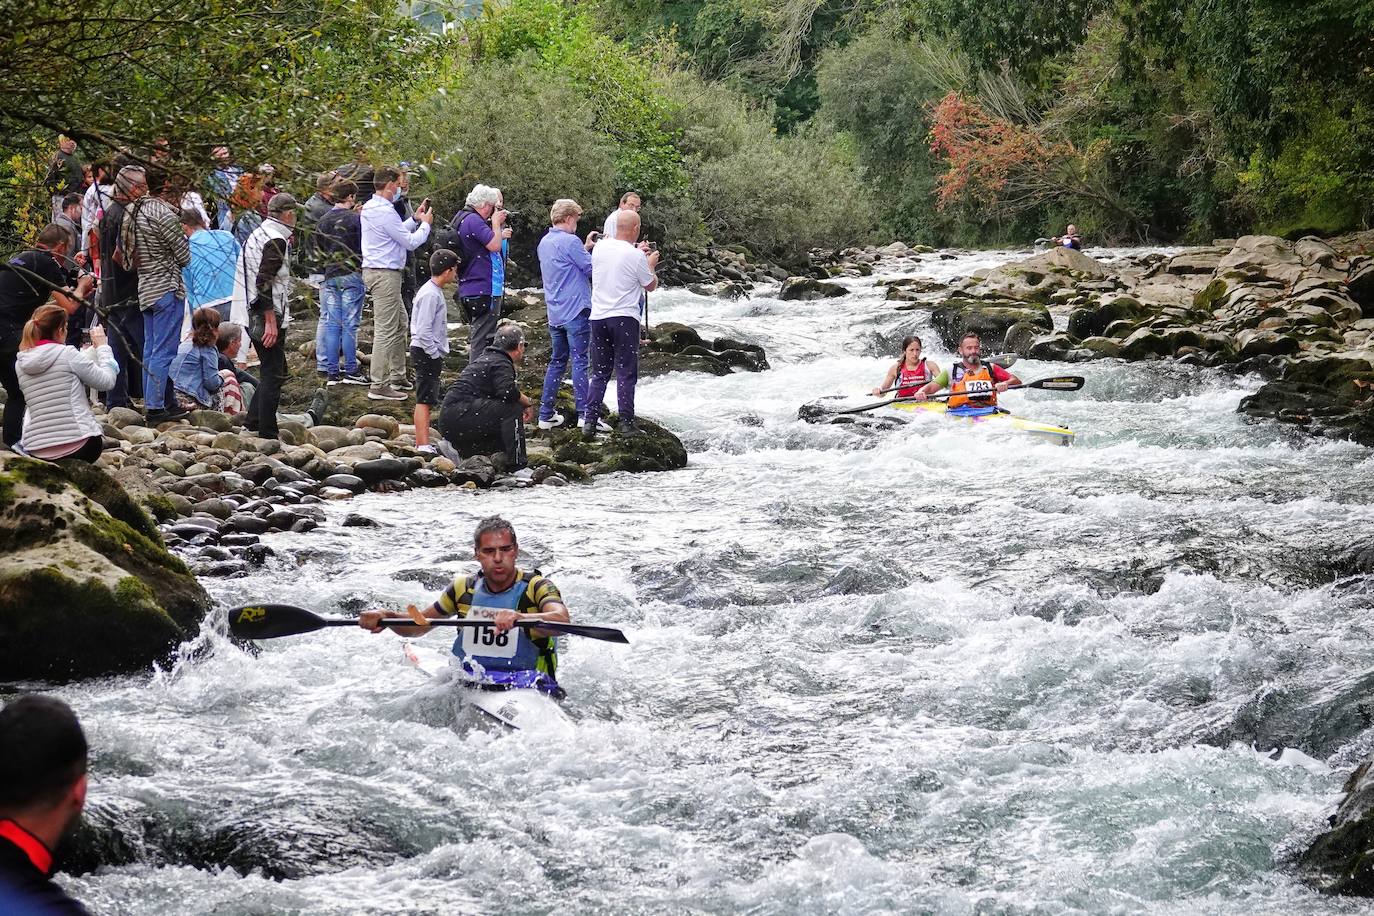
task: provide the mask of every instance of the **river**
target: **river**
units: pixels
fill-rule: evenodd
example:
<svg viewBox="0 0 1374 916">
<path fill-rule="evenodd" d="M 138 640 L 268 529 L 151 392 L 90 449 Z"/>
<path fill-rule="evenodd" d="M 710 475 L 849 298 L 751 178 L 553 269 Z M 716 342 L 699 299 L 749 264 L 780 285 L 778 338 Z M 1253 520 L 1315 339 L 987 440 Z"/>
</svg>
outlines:
<svg viewBox="0 0 1374 916">
<path fill-rule="evenodd" d="M 205 583 L 224 605 L 266 598 L 334 612 L 429 601 L 448 576 L 469 569 L 474 521 L 496 511 L 515 522 L 526 560 L 556 580 L 578 620 L 625 627 L 630 646 L 570 640 L 561 671 L 575 725 L 570 735 L 500 734 L 474 724 L 445 691 L 402 664 L 399 639 L 344 629 L 271 642 L 255 657 L 210 634 L 171 671 L 60 688 L 85 721 L 93 747 L 91 798 L 125 822 L 131 860 L 63 882 L 97 914 L 748 913 L 1322 913 L 1363 911 L 1360 902 L 1322 897 L 1293 878 L 1292 859 L 1322 827 L 1351 765 L 1374 748 L 1361 705 L 1374 678 L 1373 582 L 1335 577 L 1329 559 L 1351 540 L 1370 537 L 1371 452 L 1350 444 L 1308 440 L 1235 413 L 1259 381 L 1162 363 L 1016 364 L 1023 380 L 1070 370 L 1089 378 L 1081 393 L 1012 392 L 1004 405 L 1079 432 L 1073 448 L 934 418 L 882 434 L 797 420 L 803 401 L 876 387 L 905 332 L 924 333 L 929 357 L 951 362 L 920 312 L 895 312 L 873 277 L 855 281 L 844 299 L 786 304 L 761 293 L 732 303 L 672 290 L 653 294 L 652 317 L 763 344 L 774 368 L 762 374 L 670 375 L 640 384 L 639 409 L 682 435 L 692 459 L 682 472 L 603 478 L 590 485 L 476 493 L 456 489 L 364 496 L 328 512 L 362 512 L 382 525 L 267 537 L 277 556 L 251 577 Z M 921 261 L 914 273 L 944 279 L 1020 255 L 1000 251 Z"/>
</svg>

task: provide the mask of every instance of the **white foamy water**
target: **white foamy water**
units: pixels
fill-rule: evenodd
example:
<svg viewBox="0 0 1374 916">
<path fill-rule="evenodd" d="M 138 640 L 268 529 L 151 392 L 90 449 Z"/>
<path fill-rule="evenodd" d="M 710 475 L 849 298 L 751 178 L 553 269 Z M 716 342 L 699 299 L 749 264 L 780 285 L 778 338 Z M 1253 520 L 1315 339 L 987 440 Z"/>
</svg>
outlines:
<svg viewBox="0 0 1374 916">
<path fill-rule="evenodd" d="M 1078 394 L 1010 393 L 1003 402 L 1016 412 L 1078 431 L 1072 449 L 932 417 L 886 433 L 799 422 L 797 407 L 824 394 L 860 395 L 880 382 L 903 334 L 916 330 L 942 367 L 951 360 L 920 312 L 895 312 L 870 277 L 841 300 L 784 304 L 765 294 L 729 304 L 678 291 L 653 294 L 652 316 L 766 346 L 772 371 L 717 378 L 679 373 L 640 384 L 639 409 L 680 433 L 693 455 L 685 471 L 514 492 L 429 491 L 363 497 L 329 512 L 364 512 L 384 526 L 268 537 L 278 556 L 250 578 L 207 583 L 225 606 L 263 598 L 332 612 L 431 600 L 443 579 L 471 568 L 469 535 L 478 517 L 499 511 L 518 526 L 526 561 L 557 581 L 578 620 L 624 627 L 630 646 L 570 639 L 561 670 L 575 727 L 571 735 L 497 734 L 472 724 L 451 695 L 402 664 L 399 639 L 344 630 L 268 642 L 255 658 L 212 636 L 209 653 L 162 676 L 83 684 L 59 690 L 82 714 L 94 746 L 92 798 L 120 810 L 132 861 L 64 882 L 97 913 L 1197 913 L 1356 913 L 1361 904 L 1321 897 L 1292 878 L 1292 858 L 1321 827 L 1350 764 L 1374 744 L 1357 708 L 1374 680 L 1368 583 L 1334 580 L 1329 557 L 1373 529 L 1367 505 L 1370 451 L 1346 444 L 1307 441 L 1235 413 L 1259 381 L 1159 364 L 1015 364 L 1023 380 L 1071 371 L 1089 379 Z M 986 253 L 922 261 L 905 273 L 948 278 L 1013 256 Z"/>
</svg>

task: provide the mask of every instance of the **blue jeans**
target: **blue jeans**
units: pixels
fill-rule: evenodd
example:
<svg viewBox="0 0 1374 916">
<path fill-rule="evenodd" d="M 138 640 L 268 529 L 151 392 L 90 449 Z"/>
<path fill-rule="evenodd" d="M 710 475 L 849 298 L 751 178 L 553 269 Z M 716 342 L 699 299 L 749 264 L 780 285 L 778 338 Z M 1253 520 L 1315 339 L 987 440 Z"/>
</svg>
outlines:
<svg viewBox="0 0 1374 916">
<path fill-rule="evenodd" d="M 166 408 L 171 398 L 170 366 L 178 350 L 184 310 L 184 300 L 173 291 L 169 291 L 159 298 L 153 306 L 143 312 L 144 345 L 143 362 L 145 410 L 161 410 Z"/>
<path fill-rule="evenodd" d="M 585 309 L 563 326 L 549 325 L 552 350 L 544 381 L 540 404 L 539 420 L 548 420 L 553 417 L 555 400 L 558 388 L 571 356 L 573 386 L 576 409 L 580 417 L 584 413 L 587 401 L 590 329 L 590 309 Z"/>
<path fill-rule="evenodd" d="M 364 300 L 364 283 L 360 273 L 352 273 L 325 280 L 321 288 L 321 332 L 316 341 L 323 342 L 317 353 L 317 367 L 331 376 L 339 373 L 341 352 L 344 373 L 357 374 L 359 368 L 357 358 L 357 336 L 360 325 Z"/>
</svg>

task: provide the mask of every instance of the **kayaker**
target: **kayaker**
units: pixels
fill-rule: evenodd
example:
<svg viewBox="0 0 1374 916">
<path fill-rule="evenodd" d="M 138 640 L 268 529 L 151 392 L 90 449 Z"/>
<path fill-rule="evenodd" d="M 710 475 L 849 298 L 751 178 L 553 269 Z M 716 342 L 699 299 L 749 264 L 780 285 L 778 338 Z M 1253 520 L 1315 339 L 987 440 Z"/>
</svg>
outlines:
<svg viewBox="0 0 1374 916">
<path fill-rule="evenodd" d="M 424 618 L 435 619 L 452 616 L 494 619 L 494 627 L 463 627 L 452 649 L 465 676 L 495 687 L 534 687 L 559 699 L 565 694 L 556 681 L 557 657 L 553 632 L 515 627 L 520 619 L 570 623 L 570 614 L 553 582 L 536 571 L 524 571 L 515 566 L 520 553 L 513 526 L 497 515 L 481 520 L 474 534 L 474 555 L 481 568 L 477 574 L 458 576 L 423 613 Z M 359 615 L 359 625 L 375 633 L 383 630 L 377 621 L 394 615 L 394 611 L 370 610 Z M 428 625 L 389 627 L 401 636 L 422 636 L 430 631 Z"/>
<path fill-rule="evenodd" d="M 929 382 L 938 375 L 940 371 L 937 365 L 922 356 L 922 340 L 917 335 L 909 335 L 902 340 L 902 359 L 889 369 L 881 385 L 872 390 L 871 394 L 877 396 L 892 389 L 893 385 L 900 385 L 897 391 L 897 397 L 904 398 L 914 395 L 918 387 Z"/>
<path fill-rule="evenodd" d="M 1068 224 L 1066 228 L 1065 234 L 1052 240 L 1058 246 L 1080 251 L 1082 250 L 1082 241 L 1077 227 L 1073 224 Z"/>
<path fill-rule="evenodd" d="M 1011 386 L 1021 384 L 1019 378 L 999 365 L 982 361 L 980 337 L 970 331 L 961 338 L 958 352 L 961 360 L 911 395 L 916 400 L 925 400 L 930 395 L 946 387 L 957 395 L 948 399 L 949 411 L 995 408 L 997 404 L 997 394 Z"/>
</svg>

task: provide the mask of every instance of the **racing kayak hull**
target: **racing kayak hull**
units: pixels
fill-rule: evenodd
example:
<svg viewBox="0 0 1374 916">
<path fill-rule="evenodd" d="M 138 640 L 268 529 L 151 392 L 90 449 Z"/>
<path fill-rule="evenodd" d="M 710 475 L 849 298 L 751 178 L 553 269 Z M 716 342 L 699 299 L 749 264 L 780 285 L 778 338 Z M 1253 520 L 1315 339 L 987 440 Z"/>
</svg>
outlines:
<svg viewBox="0 0 1374 916">
<path fill-rule="evenodd" d="M 546 730 L 570 725 L 571 721 L 553 698 L 535 688 L 515 688 L 500 690 L 488 690 L 460 685 L 459 690 L 463 701 L 487 718 L 515 730 Z M 406 662 L 429 677 L 437 677 L 451 669 L 452 654 L 405 642 L 403 651 Z"/>
<path fill-rule="evenodd" d="M 971 423 L 987 423 L 1016 430 L 1055 444 L 1067 446 L 1073 443 L 1076 434 L 1067 428 L 1026 419 L 1004 412 L 982 412 L 966 414 L 958 410 L 950 411 L 944 401 L 896 402 L 889 406 L 896 409 L 942 415 L 950 419 L 956 419 Z"/>
</svg>

